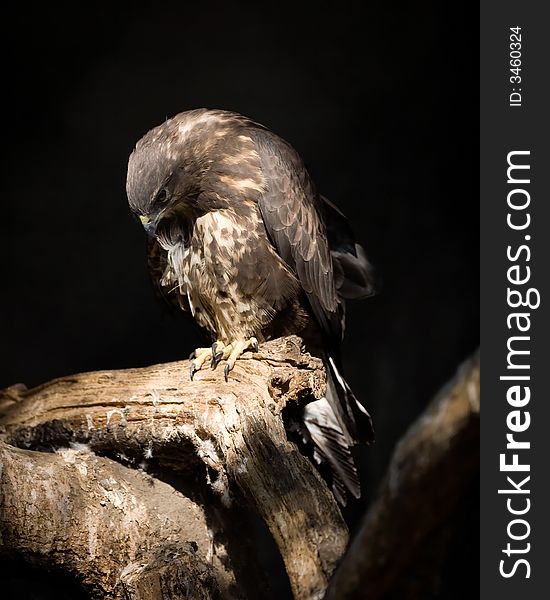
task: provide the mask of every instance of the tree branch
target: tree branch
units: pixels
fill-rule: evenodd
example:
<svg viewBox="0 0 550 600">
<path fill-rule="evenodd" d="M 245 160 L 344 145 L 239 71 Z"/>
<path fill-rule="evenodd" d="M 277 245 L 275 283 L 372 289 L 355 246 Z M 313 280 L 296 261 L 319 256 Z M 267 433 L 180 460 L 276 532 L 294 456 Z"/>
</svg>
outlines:
<svg viewBox="0 0 550 600">
<path fill-rule="evenodd" d="M 200 507 L 165 483 L 84 450 L 78 451 L 67 449 L 52 454 L 18 449 L 0 442 L 1 483 L 0 516 L 3 552 L 18 553 L 36 565 L 61 568 L 74 576 L 97 598 L 162 599 L 169 600 L 181 598 L 181 589 L 190 590 L 193 598 L 215 598 L 231 584 L 231 575 L 218 565 L 219 582 L 215 570 L 207 558 L 211 543 L 204 514 Z M 171 564 L 162 566 L 174 583 L 170 593 L 145 596 L 135 591 L 160 584 L 161 574 L 158 564 L 161 557 L 167 554 L 172 556 Z"/>
<path fill-rule="evenodd" d="M 0 423 L 5 441 L 20 448 L 49 449 L 77 442 L 86 443 L 94 451 L 112 456 L 121 455 L 136 462 L 153 459 L 163 466 L 189 473 L 202 468 L 214 491 L 229 505 L 236 488 L 265 521 L 281 553 L 295 598 L 299 600 L 320 597 L 347 543 L 347 530 L 332 495 L 310 462 L 287 439 L 280 412 L 288 402 L 298 402 L 309 396 L 320 397 L 324 390 L 325 374 L 321 361 L 301 351 L 301 339 L 291 337 L 268 342 L 256 356 L 249 353 L 240 360 L 226 383 L 220 370 L 199 372 L 191 383 L 187 376 L 189 364 L 185 361 L 137 369 L 88 373 L 58 379 L 31 390 L 13 387 L 6 390 L 0 402 L 3 412 Z M 131 579 L 144 570 L 126 571 L 126 577 Z M 63 532 L 63 523 L 57 523 L 58 533 Z M 87 530 L 86 522 L 80 522 L 80 527 Z"/>
</svg>

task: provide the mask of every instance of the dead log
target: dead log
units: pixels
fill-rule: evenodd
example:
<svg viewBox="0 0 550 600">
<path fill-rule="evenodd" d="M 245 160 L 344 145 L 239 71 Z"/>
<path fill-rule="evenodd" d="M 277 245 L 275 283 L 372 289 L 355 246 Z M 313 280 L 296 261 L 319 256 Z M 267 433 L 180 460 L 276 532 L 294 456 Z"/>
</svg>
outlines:
<svg viewBox="0 0 550 600">
<path fill-rule="evenodd" d="M 18 449 L 0 442 L 0 463 L 2 467 L 0 483 L 0 521 L 2 525 L 2 547 L 10 552 L 19 554 L 39 566 L 58 567 L 73 575 L 94 598 L 127 598 L 133 600 L 160 598 L 171 600 L 183 597 L 180 592 L 187 589 L 190 598 L 220 598 L 220 591 L 231 588 L 231 575 L 218 564 L 216 569 L 208 558 L 211 542 L 204 514 L 200 507 L 165 483 L 155 480 L 143 472 L 127 468 L 113 461 L 96 456 L 88 450 L 65 449 L 52 454 Z M 153 590 L 161 586 L 161 578 L 173 582 L 168 593 L 143 595 L 142 589 Z M 172 559 L 160 569 L 159 560 L 168 554 Z"/>
<path fill-rule="evenodd" d="M 325 376 L 321 361 L 303 352 L 301 340 L 291 337 L 266 343 L 257 354 L 248 353 L 237 364 L 228 381 L 224 381 L 221 369 L 196 373 L 194 382 L 188 381 L 188 361 L 153 366 L 148 368 L 87 373 L 61 378 L 30 390 L 15 386 L 6 390 L 0 400 L 2 437 L 8 443 L 23 449 L 49 450 L 81 442 L 97 453 L 138 463 L 149 461 L 185 473 L 202 472 L 222 501 L 229 505 L 236 493 L 264 519 L 281 553 L 294 596 L 297 600 L 321 597 L 347 544 L 347 529 L 332 495 L 312 465 L 287 438 L 281 415 L 286 404 L 320 396 L 324 392 Z M 168 595 L 147 596 L 142 582 L 154 572 L 153 580 L 159 582 L 159 570 L 140 565 L 124 570 L 125 582 L 137 598 L 172 598 Z M 14 537 L 41 526 L 42 518 L 38 513 L 34 519 L 10 523 Z M 58 521 L 55 528 L 68 545 L 77 535 Z M 63 460 L 62 455 L 35 454 L 37 461 Z M 8 487 L 2 491 L 9 502 L 18 498 L 13 489 Z M 15 455 L 27 461 L 27 470 L 32 468 L 31 455 Z M 182 569 L 197 569 L 203 562 L 184 564 Z M 27 549 L 26 553 L 40 552 L 39 539 L 35 547 Z M 157 562 L 163 564 L 162 551 L 151 543 L 157 550 Z M 83 536 L 88 528 L 85 521 L 78 522 Z M 95 503 L 101 492 L 97 490 L 89 496 Z M 4 518 L 9 524 L 12 512 L 4 512 Z M 127 554 L 122 560 L 125 564 L 134 560 Z M 204 578 L 215 577 L 206 570 Z M 155 540 L 155 530 L 149 536 Z"/>
<path fill-rule="evenodd" d="M 266 522 L 284 559 L 295 598 L 320 598 L 346 545 L 347 532 L 334 500 L 312 466 L 286 438 L 280 414 L 285 405 L 321 395 L 325 385 L 321 361 L 302 352 L 300 339 L 288 338 L 266 344 L 258 355 L 246 354 L 226 384 L 220 372 L 198 372 L 196 382 L 188 382 L 186 362 L 135 369 L 83 374 L 56 380 L 29 391 L 15 385 L 0 396 L 2 439 L 21 448 L 49 450 L 81 442 L 96 452 L 139 465 L 157 464 L 164 468 L 201 477 L 227 506 L 239 502 L 257 511 Z M 3 473 L 0 483 L 3 546 L 19 552 L 32 561 L 56 565 L 74 573 L 101 598 L 157 599 L 243 597 L 230 564 L 212 551 L 212 540 L 204 507 L 147 474 L 81 450 L 62 450 L 55 453 L 33 452 L 2 446 Z M 427 408 L 398 445 L 385 480 L 354 541 L 331 582 L 326 599 L 334 599 L 404 597 L 399 590 L 434 535 L 448 519 L 478 467 L 479 419 L 479 358 L 473 358 Z M 146 516 L 124 537 L 126 517 L 137 512 Z M 114 533 L 104 537 L 106 514 Z"/>
</svg>

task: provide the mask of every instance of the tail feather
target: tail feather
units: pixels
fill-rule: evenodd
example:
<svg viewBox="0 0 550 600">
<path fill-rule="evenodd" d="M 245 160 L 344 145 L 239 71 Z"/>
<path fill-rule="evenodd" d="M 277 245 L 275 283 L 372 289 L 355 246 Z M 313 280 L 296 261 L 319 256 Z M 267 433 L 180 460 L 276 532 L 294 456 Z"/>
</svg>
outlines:
<svg viewBox="0 0 550 600">
<path fill-rule="evenodd" d="M 341 505 L 346 505 L 346 491 L 357 499 L 361 494 L 358 475 L 351 451 L 352 447 L 360 440 L 371 441 L 375 438 L 370 416 L 366 410 L 358 401 L 338 370 L 332 357 L 328 355 L 327 366 L 327 388 L 325 397 L 310 403 L 304 408 L 303 422 L 309 438 L 314 446 L 314 456 L 317 461 L 327 464 L 332 474 L 332 492 Z"/>
<path fill-rule="evenodd" d="M 342 505 L 346 505 L 346 495 L 342 492 L 346 489 L 357 499 L 360 495 L 360 487 L 356 468 L 350 451 L 351 445 L 347 430 L 338 420 L 326 397 L 310 403 L 304 408 L 303 421 L 314 447 L 314 457 L 318 463 L 326 463 L 330 468 L 332 475 L 332 490 L 336 498 Z"/>
</svg>

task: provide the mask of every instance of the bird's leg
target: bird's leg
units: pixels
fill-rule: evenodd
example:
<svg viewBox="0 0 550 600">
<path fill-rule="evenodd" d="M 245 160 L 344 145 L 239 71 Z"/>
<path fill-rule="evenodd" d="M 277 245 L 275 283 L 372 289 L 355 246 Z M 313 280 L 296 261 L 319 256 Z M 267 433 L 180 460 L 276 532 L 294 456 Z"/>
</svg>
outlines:
<svg viewBox="0 0 550 600">
<path fill-rule="evenodd" d="M 237 360 L 246 350 L 251 349 L 256 353 L 258 350 L 258 340 L 254 337 L 252 337 L 247 340 L 239 340 L 229 345 L 231 347 L 230 352 L 226 354 L 225 347 L 223 359 L 227 358 L 227 362 L 224 368 L 224 377 L 227 382 L 229 372 L 233 369 Z"/>
</svg>

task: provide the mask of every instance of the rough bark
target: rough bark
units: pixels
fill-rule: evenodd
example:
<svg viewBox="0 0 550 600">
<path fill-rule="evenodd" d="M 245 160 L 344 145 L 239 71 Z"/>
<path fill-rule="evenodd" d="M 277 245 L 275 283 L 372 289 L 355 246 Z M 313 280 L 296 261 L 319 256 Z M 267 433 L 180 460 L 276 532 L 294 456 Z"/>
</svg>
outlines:
<svg viewBox="0 0 550 600">
<path fill-rule="evenodd" d="M 419 555 L 434 558 L 428 547 L 433 533 L 448 521 L 471 479 L 477 475 L 479 464 L 479 411 L 480 407 L 479 384 L 479 354 L 462 366 L 454 380 L 448 384 L 414 423 L 397 446 L 379 493 L 364 518 L 361 527 L 333 578 L 326 595 L 326 600 L 349 600 L 359 598 L 374 600 L 405 597 L 401 587 L 411 566 L 417 568 Z M 436 574 L 437 570 L 432 563 L 429 570 Z"/>
<path fill-rule="evenodd" d="M 1 445 L 0 514 L 2 547 L 37 563 L 60 568 L 75 574 L 98 598 L 141 600 L 174 600 L 178 598 L 261 597 L 260 585 L 241 586 L 234 549 L 212 536 L 212 516 L 201 493 L 183 493 L 142 471 L 178 473 L 213 491 L 222 506 L 255 510 L 265 521 L 281 553 L 295 599 L 321 598 L 345 547 L 348 533 L 333 498 L 313 467 L 286 438 L 281 415 L 285 405 L 323 394 L 325 373 L 319 360 L 301 351 L 301 340 L 293 337 L 266 344 L 257 355 L 246 354 L 226 383 L 220 371 L 198 372 L 195 383 L 188 380 L 186 361 L 140 369 L 82 374 L 58 379 L 31 390 L 15 385 L 0 396 L 2 438 L 10 444 Z M 455 379 L 438 395 L 398 444 L 386 477 L 353 542 L 331 582 L 326 600 L 420 597 L 402 594 L 402 583 L 418 565 L 418 556 L 434 557 L 427 549 L 447 522 L 478 467 L 479 421 L 479 360 L 477 356 L 463 366 Z M 249 571 L 256 569 L 253 546 L 244 559 Z M 229 511 L 221 517 L 222 527 L 231 528 Z M 132 469 L 115 462 L 112 458 L 130 464 Z M 236 545 L 246 546 L 246 534 Z M 92 451 L 111 457 L 97 457 Z"/>
<path fill-rule="evenodd" d="M 194 382 L 188 381 L 188 361 L 158 365 L 146 368 L 88 373 L 58 379 L 30 390 L 15 386 L 5 391 L 0 404 L 3 414 L 0 422 L 4 441 L 20 448 L 46 450 L 83 442 L 93 451 L 134 463 L 150 463 L 185 473 L 201 473 L 225 504 L 230 505 L 235 492 L 264 519 L 281 553 L 295 599 L 320 598 L 347 543 L 347 529 L 329 490 L 309 461 L 287 439 L 281 415 L 286 404 L 320 396 L 324 391 L 325 375 L 321 361 L 303 352 L 299 338 L 291 337 L 267 343 L 258 354 L 247 353 L 237 364 L 228 381 L 224 381 L 221 369 L 196 373 Z M 174 580 L 164 572 L 169 569 L 162 546 L 155 546 L 156 556 L 134 565 L 139 546 L 113 559 L 119 567 L 124 563 L 123 581 L 135 598 L 176 598 L 160 582 Z M 13 513 L 4 512 L 4 517 L 16 536 L 28 536 L 30 541 L 25 554 L 39 553 L 45 540 L 34 536 L 40 515 L 29 521 L 25 512 L 20 519 Z M 214 577 L 203 561 L 184 549 L 179 551 L 184 563 L 181 568 L 183 583 L 200 568 L 206 579 Z M 75 476 L 62 495 L 98 500 L 103 493 L 100 479 L 97 489 L 85 488 L 86 482 Z M 74 552 L 73 543 L 80 544 L 76 526 L 69 530 L 64 522 L 56 522 L 51 534 L 63 535 L 66 555 Z M 36 459 L 37 470 L 43 462 L 65 460 L 63 454 L 52 455 L 33 453 L 14 456 L 26 464 L 27 476 Z M 9 487 L 4 490 L 4 499 L 18 499 L 15 489 Z M 74 464 L 102 459 L 78 455 Z M 87 511 L 86 507 L 78 508 L 76 499 L 67 510 Z M 39 491 L 47 501 L 48 489 L 35 487 L 38 499 Z M 82 536 L 89 528 L 85 521 L 78 521 Z M 159 592 L 153 596 L 146 585 L 157 586 Z M 54 500 L 47 514 L 53 515 L 58 500 Z M 57 564 L 66 560 L 62 546 Z M 10 475 L 17 481 L 18 472 L 15 466 Z M 86 492 L 77 494 L 77 485 Z M 203 589 L 214 589 L 209 583 Z"/>
<path fill-rule="evenodd" d="M 1 484 L 0 509 L 3 549 L 20 555 L 40 566 L 61 567 L 81 582 L 94 598 L 126 597 L 137 600 L 144 598 L 179 598 L 178 591 L 188 590 L 191 598 L 214 598 L 220 589 L 229 589 L 233 583 L 231 575 L 218 563 L 215 568 L 208 558 L 211 542 L 204 513 L 196 503 L 177 492 L 170 486 L 139 471 L 130 469 L 110 460 L 96 456 L 88 450 L 63 449 L 55 453 L 32 452 L 0 443 Z M 160 587 L 162 577 L 173 582 L 174 591 L 168 595 L 142 594 L 141 589 Z M 158 562 L 166 555 L 172 556 L 170 562 L 161 569 Z"/>
</svg>

